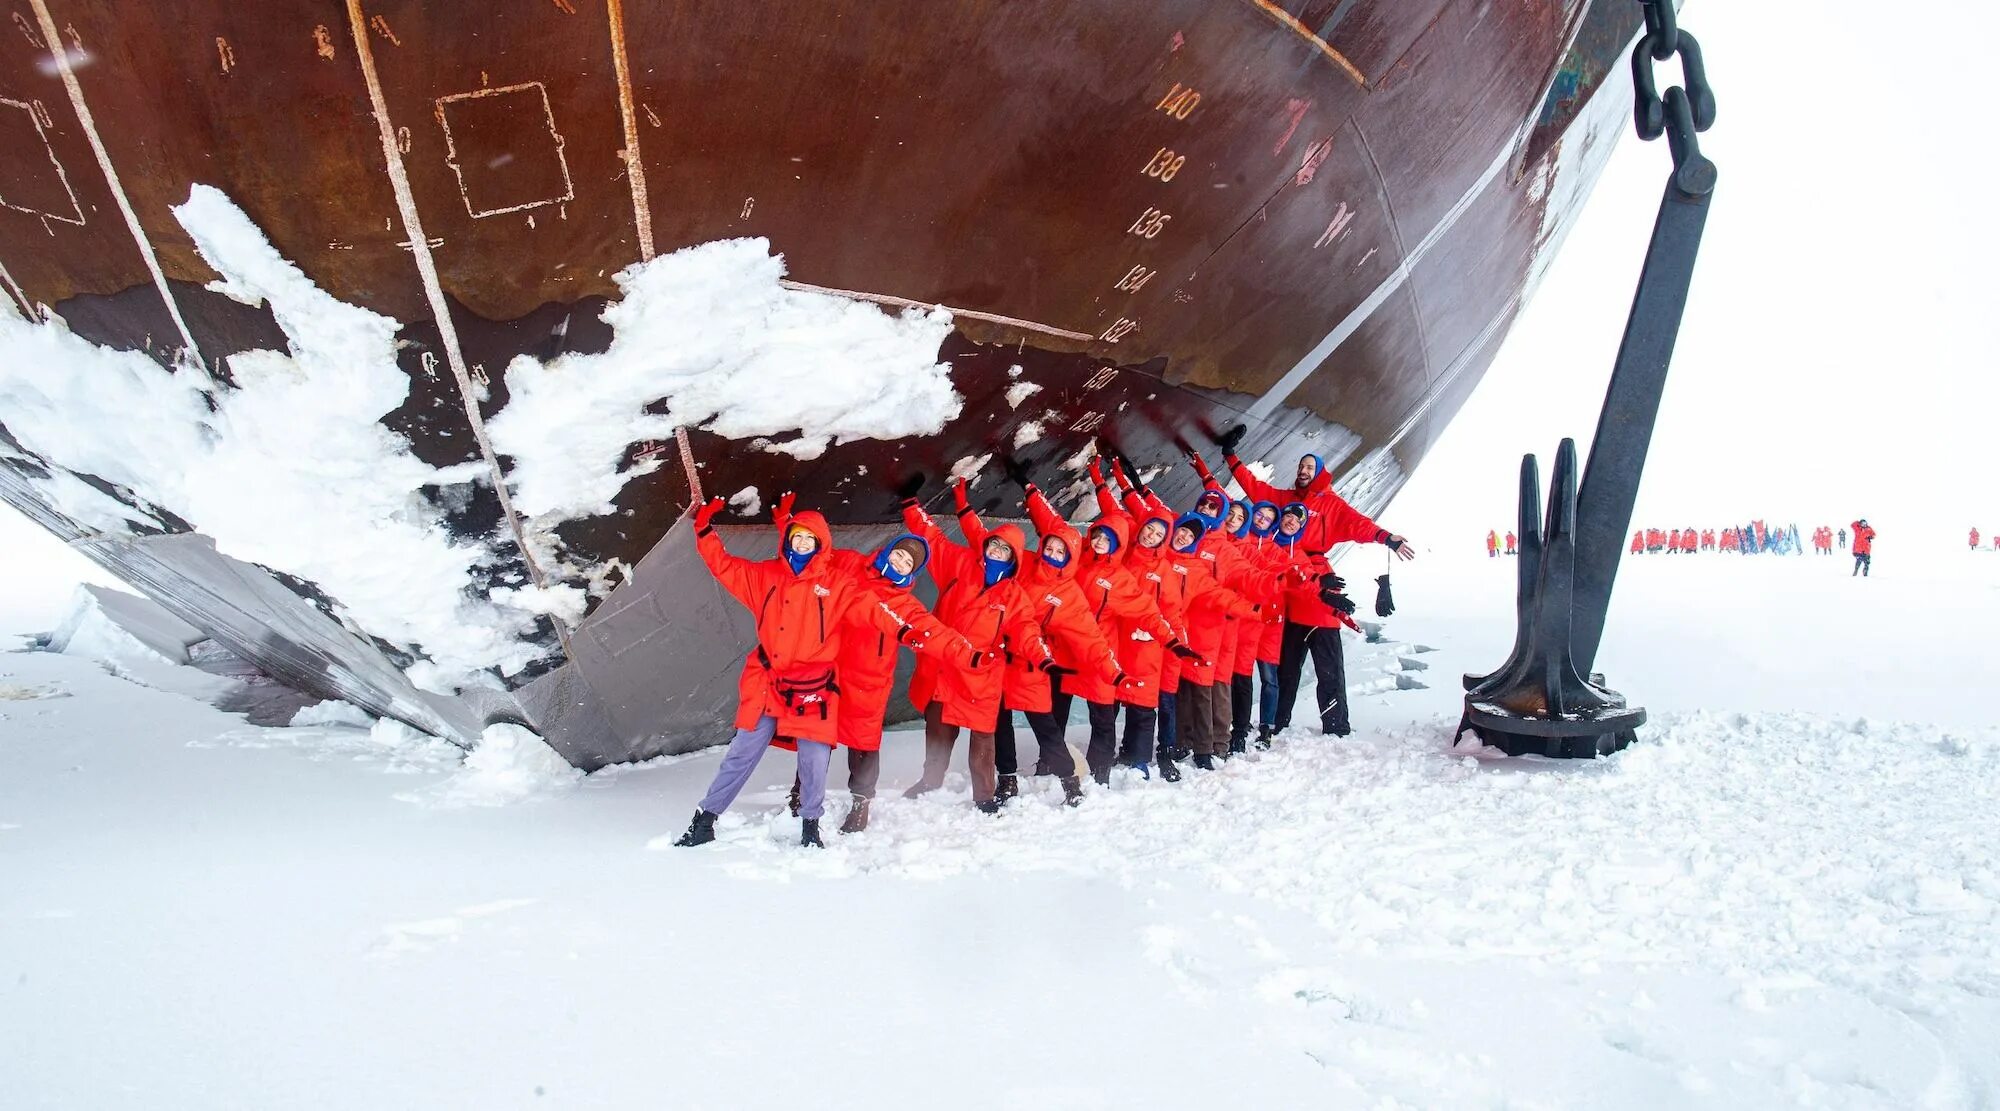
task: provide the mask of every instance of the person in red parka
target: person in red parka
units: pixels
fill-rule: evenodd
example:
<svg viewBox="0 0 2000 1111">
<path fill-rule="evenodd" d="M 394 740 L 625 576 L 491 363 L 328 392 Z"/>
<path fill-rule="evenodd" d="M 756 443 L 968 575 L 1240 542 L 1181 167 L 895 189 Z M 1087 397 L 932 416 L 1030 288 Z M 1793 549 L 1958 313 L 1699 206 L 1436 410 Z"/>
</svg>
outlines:
<svg viewBox="0 0 2000 1111">
<path fill-rule="evenodd" d="M 1258 608 L 1255 616 L 1246 619 L 1228 618 L 1233 634 L 1229 640 L 1229 667 L 1222 669 L 1229 677 L 1231 726 L 1229 744 L 1231 754 L 1247 753 L 1250 732 L 1258 723 L 1255 681 L 1257 649 L 1262 637 L 1266 611 L 1278 607 L 1279 600 L 1272 591 L 1253 592 L 1248 588 L 1238 590 Z M 1242 500 L 1232 500 L 1227 509 L 1217 551 L 1240 569 L 1261 568 L 1258 551 L 1269 542 L 1254 532 L 1251 517 L 1254 506 Z M 1270 507 L 1270 528 L 1275 528 L 1276 507 Z"/>
<path fill-rule="evenodd" d="M 962 636 L 936 619 L 909 590 L 929 559 L 929 544 L 908 532 L 883 545 L 872 558 L 844 548 L 827 553 L 835 568 L 852 577 L 865 600 L 852 606 L 840 627 L 841 646 L 835 667 L 840 689 L 837 740 L 847 754 L 851 807 L 838 832 L 848 834 L 865 831 L 879 781 L 883 724 L 892 695 L 898 650 L 906 647 L 919 655 L 930 653 L 955 665 L 976 666 L 981 658 Z M 775 506 L 773 520 L 781 538 L 789 532 L 795 496 L 787 491 Z M 801 784 L 795 780 L 791 802 L 796 813 L 800 805 Z"/>
<path fill-rule="evenodd" d="M 1285 551 L 1277 545 L 1278 507 L 1268 502 L 1258 502 L 1252 506 L 1249 535 L 1245 545 L 1246 557 L 1253 566 L 1267 573 L 1271 586 L 1262 601 L 1264 612 L 1257 621 L 1251 622 L 1248 652 L 1257 675 L 1257 748 L 1267 749 L 1274 732 L 1278 702 L 1278 670 L 1281 657 L 1283 625 L 1283 592 L 1280 575 L 1288 562 Z"/>
<path fill-rule="evenodd" d="M 1518 539 L 1515 533 L 1511 530 L 1506 533 L 1506 554 L 1512 556 L 1518 554 Z"/>
<path fill-rule="evenodd" d="M 802 845 L 819 846 L 818 821 L 823 812 L 825 776 L 838 731 L 838 687 L 836 672 L 842 622 L 859 595 L 850 579 L 823 557 L 831 547 L 831 533 L 822 515 L 809 511 L 794 516 L 786 532 L 780 558 L 755 562 L 728 553 L 711 525 L 726 503 L 715 497 L 694 515 L 698 553 L 724 590 L 753 612 L 758 641 L 746 660 L 740 678 L 736 734 L 686 833 L 675 844 L 686 847 L 713 841 L 715 821 L 740 792 L 775 737 L 795 742 L 802 790 Z"/>
<path fill-rule="evenodd" d="M 1276 604 L 1276 599 L 1264 597 L 1260 588 L 1256 597 L 1247 598 L 1258 612 L 1250 617 L 1238 617 L 1233 611 L 1224 615 L 1224 632 L 1215 657 L 1217 684 L 1227 684 L 1228 746 L 1224 758 L 1247 751 L 1249 731 L 1256 722 L 1257 707 L 1254 684 L 1256 646 L 1261 638 L 1264 606 Z M 1197 452 L 1185 451 L 1188 461 L 1204 483 L 1192 513 L 1207 527 L 1199 546 L 1203 557 L 1212 563 L 1218 581 L 1231 582 L 1258 564 L 1248 558 L 1259 542 L 1251 535 L 1250 502 L 1231 498 Z M 1270 516 L 1274 525 L 1276 510 L 1273 506 Z M 1250 589 L 1237 584 L 1239 592 Z"/>
<path fill-rule="evenodd" d="M 1182 578 L 1189 646 L 1199 658 L 1185 663 L 1177 708 L 1196 768 L 1213 771 L 1215 758 L 1228 758 L 1231 721 L 1230 687 L 1217 668 L 1234 635 L 1227 618 L 1249 619 L 1258 616 L 1258 610 L 1225 582 L 1217 553 L 1202 549 L 1208 527 L 1199 514 L 1189 513 L 1176 522 L 1170 543 L 1169 567 Z M 1171 781 L 1174 777 L 1170 758 L 1161 756 L 1161 771 Z M 1230 576 L 1230 582 L 1244 582 L 1250 577 L 1239 572 Z"/>
<path fill-rule="evenodd" d="M 1643 530 L 1638 530 L 1634 532 L 1630 548 L 1630 554 L 1643 554 L 1645 548 Z"/>
<path fill-rule="evenodd" d="M 940 588 L 933 612 L 947 625 L 963 635 L 975 651 L 1000 659 L 1017 658 L 1048 671 L 1057 667 L 1033 615 L 1033 605 L 1017 581 L 1025 539 L 1018 527 L 1007 523 L 991 531 L 977 548 L 951 541 L 913 497 L 904 501 L 904 525 L 931 545 L 933 576 Z M 1004 692 L 1003 669 L 952 669 L 921 657 L 910 683 L 911 701 L 923 710 L 926 724 L 926 753 L 923 777 L 904 794 L 913 798 L 941 787 L 960 728 L 972 733 L 968 761 L 975 803 L 983 812 L 998 813 L 995 731 Z"/>
<path fill-rule="evenodd" d="M 1876 530 L 1863 518 L 1852 523 L 1853 537 L 1852 549 L 1855 559 L 1854 569 L 1850 577 L 1857 575 L 1868 578 L 1872 563 L 1872 542 L 1876 535 Z"/>
<path fill-rule="evenodd" d="M 1332 572 L 1323 555 L 1305 548 L 1305 537 L 1310 535 L 1309 510 L 1301 503 L 1285 506 L 1280 519 L 1278 543 L 1288 555 L 1285 570 L 1285 622 L 1279 672 L 1279 703 L 1276 730 L 1289 728 L 1306 658 L 1310 656 L 1315 666 L 1315 690 L 1323 733 L 1345 737 L 1351 732 L 1346 692 L 1341 627 L 1358 628 L 1352 620 L 1355 604 L 1344 595 L 1344 581 Z"/>
<path fill-rule="evenodd" d="M 1124 562 L 1133 544 L 1131 518 L 1121 510 L 1102 514 L 1088 528 L 1088 539 L 1077 579 L 1091 613 L 1109 640 L 1124 672 L 1124 680 L 1114 686 L 1084 672 L 1062 678 L 1061 694 L 1085 700 L 1090 731 L 1086 759 L 1094 781 L 1105 786 L 1119 754 L 1117 718 L 1121 708 L 1125 716 L 1125 749 L 1132 751 L 1149 751 L 1158 732 L 1159 680 L 1168 653 L 1184 648 L 1175 629 L 1163 618 L 1154 599 Z M 1039 490 L 1031 490 L 1027 500 L 1030 515 L 1038 529 L 1061 519 Z"/>
<path fill-rule="evenodd" d="M 1178 702 L 1184 665 L 1199 655 L 1187 646 L 1186 601 L 1183 577 L 1172 572 L 1166 543 L 1173 529 L 1174 516 L 1157 495 L 1137 482 L 1114 459 L 1112 476 L 1123 492 L 1122 506 L 1138 524 L 1134 545 L 1126 556 L 1126 563 L 1167 622 L 1177 631 L 1179 645 L 1162 657 L 1159 679 L 1159 710 L 1155 743 L 1135 745 L 1129 729 L 1118 761 L 1150 779 L 1151 758 L 1156 758 L 1165 770 L 1162 777 L 1173 783 L 1180 777 L 1172 762 L 1185 754 L 1179 745 Z M 1101 512 L 1118 510 L 1122 504 L 1100 483 L 1097 494 Z"/>
<path fill-rule="evenodd" d="M 1979 531 L 1976 527 L 1972 527 L 1969 536 L 1969 546 L 1971 550 L 1976 551 L 1980 546 L 1980 535 Z"/>
<path fill-rule="evenodd" d="M 1486 539 L 1486 547 L 1490 558 L 1499 558 L 1500 542 L 1499 534 L 1494 530 L 1489 530 Z"/>
<path fill-rule="evenodd" d="M 1005 670 L 1004 698 L 995 732 L 997 781 L 996 798 L 1003 803 L 1018 794 L 1018 761 L 1012 717 L 1015 710 L 1025 713 L 1038 746 L 1040 762 L 1061 779 L 1067 805 L 1079 805 L 1083 795 L 1074 759 L 1064 738 L 1071 700 L 1062 697 L 1060 718 L 1055 713 L 1060 681 L 1087 671 L 1114 687 L 1125 679 L 1120 666 L 1075 577 L 1084 547 L 1080 535 L 1059 519 L 1034 521 L 1040 539 L 1037 551 L 1024 557 L 1025 567 L 1016 580 L 1031 602 L 1033 618 L 1050 647 L 1055 666 L 1040 666 L 1031 658 L 1015 657 Z M 984 546 L 987 530 L 969 505 L 960 507 L 959 520 L 968 545 Z M 962 485 L 954 490 L 963 497 Z"/>
<path fill-rule="evenodd" d="M 1284 491 L 1259 478 L 1234 453 L 1234 442 L 1226 443 L 1225 461 L 1247 499 L 1283 505 L 1294 501 L 1304 504 L 1312 514 L 1303 542 L 1308 551 L 1324 555 L 1339 543 L 1382 543 L 1403 560 L 1415 559 L 1415 549 L 1401 536 L 1388 532 L 1333 492 L 1331 477 L 1318 454 L 1305 454 L 1299 459 L 1294 489 Z"/>
</svg>

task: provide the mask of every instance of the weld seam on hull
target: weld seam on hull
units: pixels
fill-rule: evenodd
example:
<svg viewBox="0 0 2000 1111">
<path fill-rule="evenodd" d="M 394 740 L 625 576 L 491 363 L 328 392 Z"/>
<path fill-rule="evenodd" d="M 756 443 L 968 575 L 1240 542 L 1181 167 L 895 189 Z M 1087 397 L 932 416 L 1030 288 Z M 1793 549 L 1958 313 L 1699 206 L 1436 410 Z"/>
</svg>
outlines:
<svg viewBox="0 0 2000 1111">
<path fill-rule="evenodd" d="M 72 106 L 114 199 L 141 254 L 144 262 L 190 354 L 198 364 L 206 365 L 182 315 L 153 248 L 139 220 L 99 134 L 80 85 L 45 0 L 30 0 L 39 24 Z"/>
<path fill-rule="evenodd" d="M 1363 72 L 1341 53 L 1304 25 L 1298 19 L 1270 0 L 1249 0 L 1252 4 L 1274 20 L 1308 42 L 1358 84 L 1365 88 L 1369 84 Z"/>
<path fill-rule="evenodd" d="M 648 191 L 643 164 L 625 33 L 622 0 L 607 0 L 607 22 L 611 40 L 624 146 L 621 155 L 626 165 L 627 179 L 632 198 L 635 224 L 641 262 L 649 262 L 656 256 Z M 704 500 L 686 427 L 677 426 L 674 434 L 693 502 Z"/>
<path fill-rule="evenodd" d="M 1356 332 L 1393 293 L 1408 281 L 1415 267 L 1448 232 L 1512 159 L 1513 145 L 1511 141 L 1480 176 L 1439 220 L 1411 253 L 1406 254 L 1395 269 L 1320 342 L 1296 363 L 1249 411 L 1253 418 L 1262 419 L 1288 400 L 1291 394 L 1343 343 Z"/>
<path fill-rule="evenodd" d="M 524 562 L 538 590 L 547 588 L 545 575 L 534 558 L 477 405 L 471 380 L 421 221 L 379 77 L 360 0 L 347 0 L 347 13 L 385 159 L 385 166 L 409 243 L 474 438 L 489 469 L 499 503 Z M 561 620 L 551 619 L 566 658 L 571 654 L 568 632 Z"/>
<path fill-rule="evenodd" d="M 1087 334 L 1063 329 L 1027 320 L 895 296 L 821 286 L 781 278 L 779 285 L 789 289 L 819 293 L 901 307 L 926 309 L 939 308 L 953 315 L 1084 342 L 1095 342 L 1097 337 Z"/>
</svg>

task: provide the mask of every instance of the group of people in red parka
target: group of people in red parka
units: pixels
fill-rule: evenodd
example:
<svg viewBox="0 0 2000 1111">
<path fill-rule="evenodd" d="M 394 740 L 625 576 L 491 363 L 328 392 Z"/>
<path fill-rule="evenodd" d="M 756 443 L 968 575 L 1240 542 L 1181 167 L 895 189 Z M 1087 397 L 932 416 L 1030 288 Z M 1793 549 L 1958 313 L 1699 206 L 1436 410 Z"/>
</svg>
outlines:
<svg viewBox="0 0 2000 1111">
<path fill-rule="evenodd" d="M 1684 554 L 1702 551 L 1717 551 L 1744 554 L 1803 554 L 1805 550 L 1798 525 L 1768 525 L 1761 519 L 1742 526 L 1731 526 L 1718 530 L 1674 529 L 1641 529 L 1634 532 L 1629 548 L 1630 554 Z M 1872 560 L 1872 543 L 1877 531 L 1862 517 L 1847 527 L 1819 526 L 1812 531 L 1811 540 L 1816 554 L 1831 555 L 1837 543 L 1842 550 L 1848 549 L 1851 529 L 1855 560 L 1854 575 L 1869 576 Z"/>
<path fill-rule="evenodd" d="M 1978 551 L 1981 546 L 1981 535 L 1978 527 L 1971 527 L 1969 537 L 1969 546 L 1971 551 Z M 2000 552 L 2000 532 L 1995 532 L 1990 536 L 1991 550 Z"/>
<path fill-rule="evenodd" d="M 870 556 L 834 548 L 824 517 L 782 497 L 775 510 L 779 557 L 754 561 L 729 553 L 712 527 L 725 502 L 713 498 L 694 512 L 698 553 L 720 583 L 756 620 L 756 641 L 743 662 L 734 737 L 679 846 L 704 845 L 770 746 L 796 748 L 799 767 L 789 805 L 802 819 L 801 844 L 817 847 L 831 753 L 846 748 L 851 805 L 840 832 L 864 831 L 879 778 L 881 744 L 899 649 L 916 654 L 908 695 L 924 719 L 925 760 L 908 798 L 941 788 L 959 735 L 967 733 L 974 805 L 994 814 L 1019 793 L 1014 714 L 1022 713 L 1037 744 L 1036 773 L 1058 776 L 1068 806 L 1085 800 L 1082 776 L 1063 737 L 1075 702 L 1083 700 L 1090 733 L 1084 763 L 1097 786 L 1109 787 L 1114 766 L 1178 783 L 1182 759 L 1206 771 L 1287 729 L 1307 658 L 1313 660 L 1322 731 L 1341 737 L 1350 732 L 1340 634 L 1356 610 L 1327 556 L 1340 543 L 1381 543 L 1406 560 L 1415 550 L 1340 498 L 1318 456 L 1301 457 L 1292 489 L 1261 481 L 1233 452 L 1242 426 L 1218 439 L 1243 498 L 1232 498 L 1196 452 L 1188 458 L 1204 484 L 1191 510 L 1177 514 L 1123 465 L 1090 463 L 1098 514 L 1072 527 L 1025 474 L 1011 466 L 1036 543 L 1013 523 L 989 527 L 971 505 L 963 478 L 949 487 L 961 539 L 953 539 L 920 504 L 921 479 L 904 488 L 904 532 Z M 909 589 L 927 568 L 938 597 L 927 609 Z"/>
<path fill-rule="evenodd" d="M 1738 539 L 1736 529 L 1700 530 L 1689 528 L 1664 530 L 1654 529 L 1635 530 L 1629 550 L 1631 554 L 1682 554 L 1700 551 L 1734 550 Z"/>
<path fill-rule="evenodd" d="M 1494 530 L 1489 530 L 1486 539 L 1486 548 L 1490 558 L 1497 558 L 1502 553 L 1502 534 Z M 1518 554 L 1518 541 L 1515 533 L 1509 529 L 1504 535 L 1504 551 L 1506 555 L 1513 556 Z"/>
</svg>

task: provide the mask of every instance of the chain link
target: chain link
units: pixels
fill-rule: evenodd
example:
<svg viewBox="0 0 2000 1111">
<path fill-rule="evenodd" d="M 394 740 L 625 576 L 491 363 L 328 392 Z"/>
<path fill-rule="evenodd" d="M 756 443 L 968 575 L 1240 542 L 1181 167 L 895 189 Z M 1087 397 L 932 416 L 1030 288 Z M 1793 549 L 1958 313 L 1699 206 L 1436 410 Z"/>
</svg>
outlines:
<svg viewBox="0 0 2000 1111">
<path fill-rule="evenodd" d="M 1700 46 L 1694 35 L 1680 28 L 1672 0 L 1641 0 L 1646 32 L 1634 46 L 1630 57 L 1635 93 L 1634 117 L 1637 134 L 1647 142 L 1666 134 L 1674 162 L 1676 183 L 1689 194 L 1705 194 L 1713 188 L 1715 168 L 1701 153 L 1697 135 L 1712 126 L 1717 111 L 1713 91 L 1708 82 Z M 1655 64 L 1679 56 L 1683 85 L 1670 86 L 1662 95 L 1654 71 Z"/>
</svg>

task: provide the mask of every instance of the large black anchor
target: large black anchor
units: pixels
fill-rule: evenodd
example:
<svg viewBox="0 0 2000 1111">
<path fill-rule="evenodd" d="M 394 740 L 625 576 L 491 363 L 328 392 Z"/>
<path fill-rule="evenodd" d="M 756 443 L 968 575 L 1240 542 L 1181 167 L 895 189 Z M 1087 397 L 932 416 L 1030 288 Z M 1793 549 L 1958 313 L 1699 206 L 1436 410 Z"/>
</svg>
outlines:
<svg viewBox="0 0 2000 1111">
<path fill-rule="evenodd" d="M 1589 757 L 1608 754 L 1629 744 L 1646 717 L 1592 672 L 1606 616 L 1716 180 L 1716 166 L 1701 153 L 1697 136 L 1715 120 L 1715 104 L 1695 38 L 1678 27 L 1672 0 L 1642 0 L 1646 29 L 1630 55 L 1636 89 L 1635 126 L 1642 139 L 1667 138 L 1673 162 L 1584 473 L 1578 482 L 1574 442 L 1565 438 L 1558 452 L 1546 529 L 1541 526 L 1535 456 L 1524 457 L 1521 478 L 1516 645 L 1506 664 L 1491 674 L 1466 677 L 1466 706 L 1459 733 L 1470 729 L 1485 743 L 1518 756 Z M 1685 84 L 1658 93 L 1651 67 L 1678 55 Z"/>
</svg>

